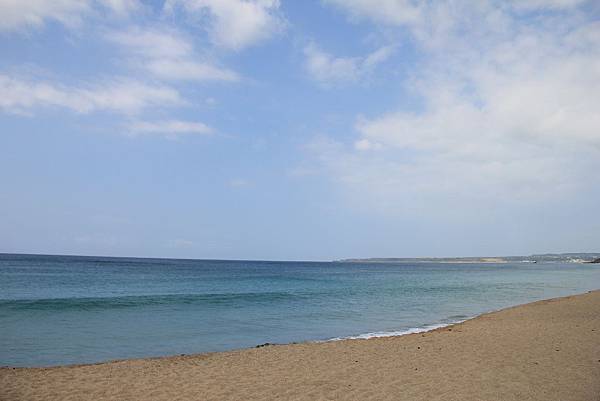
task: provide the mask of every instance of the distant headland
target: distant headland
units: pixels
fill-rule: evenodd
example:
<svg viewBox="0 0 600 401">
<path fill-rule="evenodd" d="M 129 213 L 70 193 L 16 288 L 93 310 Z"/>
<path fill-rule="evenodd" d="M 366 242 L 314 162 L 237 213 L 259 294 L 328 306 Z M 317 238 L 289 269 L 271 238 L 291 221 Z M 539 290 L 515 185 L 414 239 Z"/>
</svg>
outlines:
<svg viewBox="0 0 600 401">
<path fill-rule="evenodd" d="M 561 253 L 557 254 L 551 253 L 546 254 L 537 254 L 526 256 L 507 256 L 485 257 L 438 257 L 434 258 L 430 257 L 416 258 L 359 258 L 338 260 L 338 262 L 353 263 L 405 263 L 409 262 L 422 263 L 426 262 L 445 263 L 538 263 L 547 262 L 580 263 L 600 263 L 600 253 Z"/>
</svg>

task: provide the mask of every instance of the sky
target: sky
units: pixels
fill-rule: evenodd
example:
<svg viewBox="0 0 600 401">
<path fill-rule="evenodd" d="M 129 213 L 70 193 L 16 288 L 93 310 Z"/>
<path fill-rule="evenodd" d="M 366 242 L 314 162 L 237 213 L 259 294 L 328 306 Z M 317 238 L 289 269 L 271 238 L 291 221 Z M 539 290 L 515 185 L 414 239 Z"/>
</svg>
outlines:
<svg viewBox="0 0 600 401">
<path fill-rule="evenodd" d="M 398 0 L 55 0 L 0 0 L 0 252 L 229 259 L 316 260 L 362 257 L 481 256 L 600 250 L 600 5 L 594 0 L 434 1 Z"/>
</svg>

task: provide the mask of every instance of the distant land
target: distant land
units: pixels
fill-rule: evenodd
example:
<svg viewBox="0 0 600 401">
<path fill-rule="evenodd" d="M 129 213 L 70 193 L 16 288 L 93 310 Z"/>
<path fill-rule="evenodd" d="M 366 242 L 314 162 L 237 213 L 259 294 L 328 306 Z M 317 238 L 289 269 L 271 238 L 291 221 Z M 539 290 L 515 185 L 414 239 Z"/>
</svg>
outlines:
<svg viewBox="0 0 600 401">
<path fill-rule="evenodd" d="M 600 263 L 600 253 L 563 253 L 557 254 L 550 253 L 546 254 L 537 254 L 526 256 L 508 256 L 486 257 L 451 257 L 433 258 L 429 257 L 417 258 L 364 258 L 346 259 L 338 260 L 338 262 L 353 263 L 388 263 L 411 262 L 417 263 L 422 262 L 451 263 L 525 263 L 552 262 L 581 263 Z"/>
</svg>

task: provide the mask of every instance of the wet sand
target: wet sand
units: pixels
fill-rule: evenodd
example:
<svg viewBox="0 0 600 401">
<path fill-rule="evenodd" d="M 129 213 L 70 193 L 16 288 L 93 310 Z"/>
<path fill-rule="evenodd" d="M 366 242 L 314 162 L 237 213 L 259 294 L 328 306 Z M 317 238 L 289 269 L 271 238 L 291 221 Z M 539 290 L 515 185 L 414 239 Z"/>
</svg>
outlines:
<svg viewBox="0 0 600 401">
<path fill-rule="evenodd" d="M 463 323 L 430 332 L 395 337 L 272 346 L 231 352 L 119 361 L 99 364 L 43 368 L 0 368 L 0 401 L 69 400 L 384 400 L 487 400 L 600 401 L 600 290 L 580 295 L 537 302 L 483 315 Z"/>
</svg>

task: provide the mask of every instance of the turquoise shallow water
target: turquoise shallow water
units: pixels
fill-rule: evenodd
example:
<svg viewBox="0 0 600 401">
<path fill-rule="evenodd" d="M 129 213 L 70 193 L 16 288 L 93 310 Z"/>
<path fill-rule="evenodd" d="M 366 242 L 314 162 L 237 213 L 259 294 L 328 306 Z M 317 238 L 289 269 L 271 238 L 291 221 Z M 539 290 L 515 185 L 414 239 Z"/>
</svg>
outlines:
<svg viewBox="0 0 600 401">
<path fill-rule="evenodd" d="M 415 329 L 462 320 L 488 311 L 541 299 L 574 294 L 600 288 L 600 266 L 587 264 L 441 264 L 437 263 L 381 264 L 181 260 L 17 255 L 0 255 L 0 365 L 19 366 L 38 366 L 94 362 L 115 359 L 213 351 L 250 347 L 263 343 L 282 343 L 362 336 L 397 334 Z"/>
</svg>

